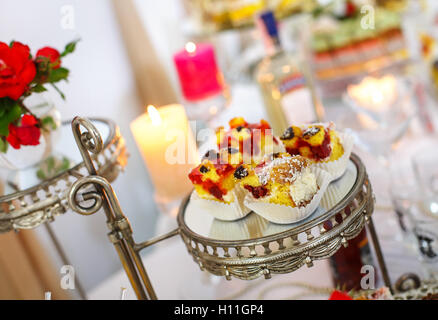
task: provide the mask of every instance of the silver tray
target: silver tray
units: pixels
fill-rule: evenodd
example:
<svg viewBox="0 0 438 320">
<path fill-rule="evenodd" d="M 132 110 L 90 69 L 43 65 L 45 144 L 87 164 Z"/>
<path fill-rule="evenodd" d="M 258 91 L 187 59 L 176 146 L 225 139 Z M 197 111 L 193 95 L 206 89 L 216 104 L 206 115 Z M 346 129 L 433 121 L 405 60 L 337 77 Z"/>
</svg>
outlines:
<svg viewBox="0 0 438 320">
<path fill-rule="evenodd" d="M 263 275 L 268 278 L 274 273 L 285 273 L 292 272 L 304 265 L 312 266 L 314 260 L 324 259 L 333 255 L 342 245 L 347 246 L 349 240 L 357 236 L 361 231 L 372 214 L 374 203 L 371 187 L 363 164 L 356 155 L 352 154 L 345 175 L 330 184 L 318 208 L 311 216 L 304 220 L 293 224 L 283 225 L 272 223 L 253 213 L 238 221 L 228 222 L 218 220 L 193 205 L 187 197 L 182 206 L 178 215 L 179 231 L 188 251 L 201 269 L 226 278 L 254 279 Z"/>
<path fill-rule="evenodd" d="M 62 125 L 62 134 L 61 139 L 55 147 L 55 153 L 60 153 L 66 156 L 76 163 L 72 168 L 63 171 L 48 179 L 34 183 L 33 179 L 27 179 L 26 183 L 20 190 L 10 192 L 0 198 L 0 233 L 22 229 L 32 229 L 47 221 L 52 221 L 57 215 L 65 213 L 69 207 L 67 197 L 70 188 L 73 183 L 87 172 L 79 152 L 75 147 L 71 151 L 65 146 L 76 146 L 70 125 L 71 121 L 65 121 Z M 121 169 L 126 165 L 127 157 L 125 142 L 116 124 L 110 120 L 102 119 L 90 119 L 92 123 L 103 133 L 104 145 L 102 152 L 93 155 L 93 161 L 99 173 L 110 181 L 114 181 Z"/>
</svg>

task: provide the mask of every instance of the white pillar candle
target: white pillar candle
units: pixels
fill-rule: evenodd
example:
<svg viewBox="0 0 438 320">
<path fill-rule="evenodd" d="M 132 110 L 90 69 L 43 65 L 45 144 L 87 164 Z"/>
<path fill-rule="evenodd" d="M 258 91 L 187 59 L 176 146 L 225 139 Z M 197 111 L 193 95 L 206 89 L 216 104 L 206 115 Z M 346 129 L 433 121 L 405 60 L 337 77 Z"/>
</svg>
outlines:
<svg viewBox="0 0 438 320">
<path fill-rule="evenodd" d="M 156 108 L 149 106 L 147 112 L 136 119 L 131 123 L 131 130 L 133 134 L 155 188 L 157 198 L 161 202 L 168 202 L 179 199 L 188 194 L 192 187 L 188 177 L 188 173 L 198 160 L 198 155 L 195 140 L 187 119 L 183 106 L 176 104 Z"/>
</svg>

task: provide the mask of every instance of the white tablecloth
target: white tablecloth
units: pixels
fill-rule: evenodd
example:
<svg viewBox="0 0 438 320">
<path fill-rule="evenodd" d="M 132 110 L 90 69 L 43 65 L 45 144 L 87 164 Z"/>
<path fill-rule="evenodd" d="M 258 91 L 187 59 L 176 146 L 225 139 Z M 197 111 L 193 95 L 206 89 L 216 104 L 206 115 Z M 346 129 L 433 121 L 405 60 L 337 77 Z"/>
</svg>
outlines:
<svg viewBox="0 0 438 320">
<path fill-rule="evenodd" d="M 294 273 L 283 275 L 273 275 L 272 279 L 268 280 L 261 279 L 252 281 L 246 281 L 235 279 L 228 281 L 223 278 L 209 276 L 200 270 L 198 266 L 187 252 L 181 239 L 168 240 L 165 246 L 158 247 L 154 252 L 147 256 L 143 260 L 157 295 L 159 299 L 214 299 L 227 298 L 238 291 L 247 288 L 246 292 L 236 298 L 243 299 L 257 299 L 262 290 L 274 285 L 295 282 L 303 282 L 317 286 L 332 286 L 327 261 L 319 261 L 310 269 L 304 267 Z M 123 270 L 121 270 L 91 292 L 89 299 L 120 299 L 121 287 L 127 288 L 126 299 L 135 299 L 135 295 Z M 274 299 L 287 297 L 304 290 L 296 288 L 283 288 L 279 287 L 267 292 L 265 298 Z"/>
</svg>

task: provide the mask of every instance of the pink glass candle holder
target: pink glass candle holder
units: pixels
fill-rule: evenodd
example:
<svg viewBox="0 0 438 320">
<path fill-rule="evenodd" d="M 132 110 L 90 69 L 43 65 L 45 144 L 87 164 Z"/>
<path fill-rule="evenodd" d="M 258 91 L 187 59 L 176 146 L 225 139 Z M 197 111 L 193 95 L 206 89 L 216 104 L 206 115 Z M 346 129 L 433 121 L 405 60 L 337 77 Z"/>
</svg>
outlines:
<svg viewBox="0 0 438 320">
<path fill-rule="evenodd" d="M 192 102 L 205 99 L 220 93 L 224 87 L 223 77 L 217 65 L 213 45 L 205 43 L 197 44 L 190 42 L 186 44 L 184 49 L 174 55 L 174 61 L 178 74 L 183 95 L 186 100 Z"/>
<path fill-rule="evenodd" d="M 226 107 L 229 101 L 229 94 L 221 72 L 217 64 L 214 49 L 212 45 L 207 43 L 195 44 L 192 42 L 188 42 L 183 50 L 177 52 L 174 56 L 174 61 L 177 71 L 182 92 L 185 102 L 186 111 L 189 118 L 193 120 L 202 120 L 210 123 L 218 113 Z"/>
</svg>

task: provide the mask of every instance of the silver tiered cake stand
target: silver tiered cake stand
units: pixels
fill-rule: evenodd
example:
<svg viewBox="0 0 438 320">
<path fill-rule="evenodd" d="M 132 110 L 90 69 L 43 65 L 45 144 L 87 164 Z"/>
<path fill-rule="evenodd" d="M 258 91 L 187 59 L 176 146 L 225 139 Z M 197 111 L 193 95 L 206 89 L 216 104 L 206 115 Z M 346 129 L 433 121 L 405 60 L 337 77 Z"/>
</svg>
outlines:
<svg viewBox="0 0 438 320">
<path fill-rule="evenodd" d="M 97 130 L 88 120 L 76 117 L 71 125 L 89 175 L 78 179 L 72 186 L 68 197 L 71 208 L 81 214 L 87 215 L 92 214 L 103 208 L 107 218 L 107 225 L 110 230 L 109 238 L 115 247 L 138 299 L 157 299 L 156 295 L 139 254 L 142 249 L 179 234 L 184 242 L 189 253 L 202 270 L 230 279 L 234 277 L 248 280 L 260 277 L 270 278 L 272 274 L 293 272 L 305 264 L 310 268 L 315 260 L 325 259 L 336 253 L 341 246 L 348 246 L 348 241 L 358 235 L 365 226 L 372 240 L 382 276 L 386 286 L 392 288 L 372 219 L 374 200 L 372 190 L 364 166 L 358 157 L 352 153 L 345 175 L 330 184 L 318 208 L 309 218 L 295 224 L 281 225 L 271 223 L 252 213 L 239 221 L 231 222 L 219 221 L 195 206 L 190 200 L 190 195 L 183 201 L 178 216 L 178 227 L 166 234 L 141 243 L 135 243 L 129 221 L 123 213 L 111 185 L 105 178 L 100 176 L 92 160 L 92 155 L 101 151 L 102 142 Z"/>
<path fill-rule="evenodd" d="M 374 245 L 375 251 L 385 284 L 390 287 L 389 278 L 371 217 L 374 203 L 371 185 L 368 180 L 364 166 L 356 155 L 352 154 L 345 175 L 330 184 L 318 208 L 309 218 L 293 224 L 283 225 L 271 223 L 252 212 L 247 217 L 235 222 L 218 221 L 194 206 L 188 198 L 184 201 L 178 217 L 179 230 L 188 251 L 201 269 L 226 278 L 254 279 L 263 276 L 270 279 L 272 273 L 285 273 L 292 272 L 304 265 L 311 267 L 314 261 L 328 258 L 337 252 L 339 248 L 348 246 L 348 240 L 356 237 L 366 225 Z"/>
</svg>

